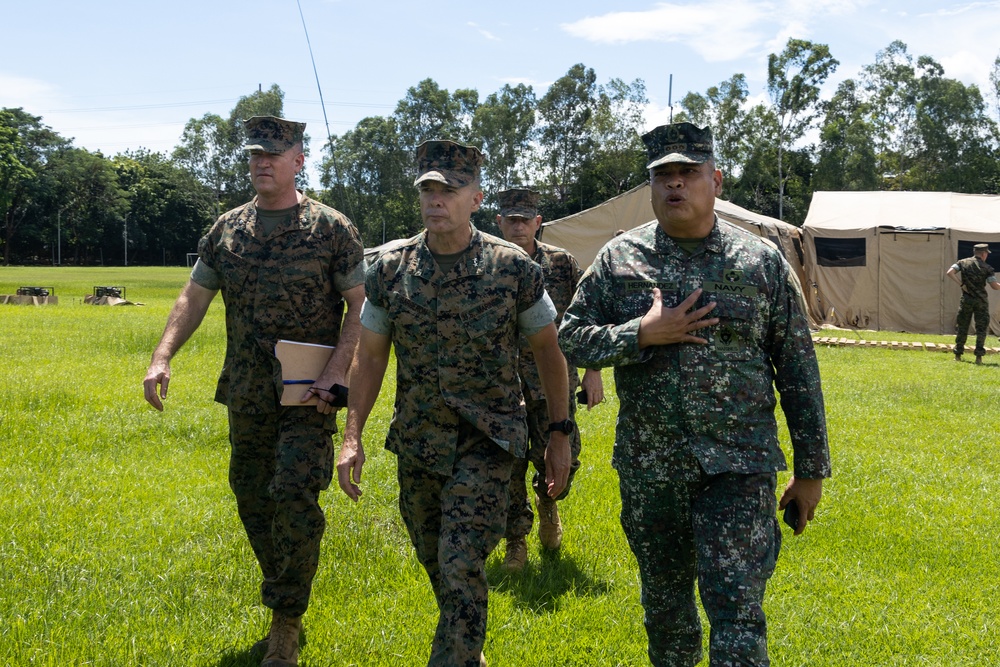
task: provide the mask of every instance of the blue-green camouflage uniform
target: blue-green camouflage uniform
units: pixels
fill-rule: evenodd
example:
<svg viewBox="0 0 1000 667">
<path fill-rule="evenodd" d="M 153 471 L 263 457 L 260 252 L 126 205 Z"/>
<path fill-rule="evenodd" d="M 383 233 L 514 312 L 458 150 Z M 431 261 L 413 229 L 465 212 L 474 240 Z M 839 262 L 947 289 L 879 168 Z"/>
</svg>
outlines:
<svg viewBox="0 0 1000 667">
<path fill-rule="evenodd" d="M 446 274 L 441 271 L 425 242 L 426 231 L 380 256 L 368 270 L 362 325 L 371 328 L 367 315 L 369 304 L 385 313 L 397 363 L 395 407 L 385 446 L 397 456 L 401 513 L 420 562 L 428 573 L 440 612 L 429 665 L 478 667 L 487 625 L 487 585 L 483 563 L 502 537 L 506 519 L 508 487 L 513 456 L 524 456 L 526 443 L 525 410 L 517 375 L 519 315 L 545 299 L 542 272 L 518 247 L 473 228 L 470 248 Z"/>
<path fill-rule="evenodd" d="M 977 357 L 985 355 L 985 344 L 989 328 L 990 318 L 988 296 L 986 290 L 986 283 L 995 280 L 993 267 L 978 257 L 968 257 L 958 261 L 953 266 L 962 276 L 962 294 L 956 320 L 956 340 L 954 352 L 957 356 L 963 354 L 969 329 L 973 316 L 975 320 L 976 342 L 975 353 Z"/>
<path fill-rule="evenodd" d="M 536 470 L 532 480 L 532 486 L 536 495 L 543 496 L 547 494 L 544 456 L 548 441 L 547 429 L 550 422 L 547 404 L 532 350 L 526 338 L 522 335 L 518 370 L 527 410 L 528 444 L 527 456 L 514 460 L 510 490 L 510 501 L 505 539 L 524 537 L 531 532 L 534 518 L 524 479 L 530 462 Z M 531 258 L 542 268 L 546 289 L 557 312 L 557 325 L 571 301 L 581 274 L 579 264 L 569 252 L 561 248 L 536 241 L 536 249 Z M 566 488 L 559 498 L 564 498 L 569 492 L 574 476 L 580 465 L 581 438 L 577 428 L 568 436 L 571 452 L 571 465 Z M 568 369 L 568 419 L 575 420 L 575 392 L 580 383 L 577 369 L 570 365 Z"/>
<path fill-rule="evenodd" d="M 701 629 L 694 598 L 695 579 L 711 624 L 710 659 L 714 666 L 768 664 L 762 599 L 780 547 L 780 531 L 776 520 L 775 471 L 787 468 L 777 437 L 774 387 L 778 390 L 794 449 L 794 471 L 797 478 L 826 478 L 831 472 L 818 367 L 797 283 L 787 263 L 772 245 L 717 218 L 711 234 L 688 256 L 654 221 L 611 240 L 585 273 L 560 328 L 560 342 L 569 362 L 586 367 L 613 366 L 620 405 L 612 463 L 619 473 L 623 507 L 621 522 L 639 565 L 650 659 L 655 666 L 695 665 L 701 658 Z M 709 344 L 673 344 L 638 349 L 639 321 L 653 304 L 652 288 L 660 288 L 664 307 L 675 307 L 697 288 L 704 290 L 695 308 L 714 302 L 718 304 L 708 317 L 720 317 L 720 323 L 695 332 Z"/>
<path fill-rule="evenodd" d="M 231 454 L 229 480 L 237 501 L 238 511 L 263 574 L 262 599 L 267 607 L 295 616 L 306 612 L 326 520 L 317 500 L 332 479 L 333 455 L 331 436 L 336 430 L 335 414 L 324 415 L 311 406 L 282 407 L 278 404 L 282 388 L 281 367 L 273 352 L 279 338 L 335 346 L 339 338 L 343 309 L 341 293 L 364 282 L 363 246 L 354 225 L 338 211 L 303 196 L 296 210 L 268 234 L 259 223 L 255 200 L 222 215 L 199 243 L 199 264 L 191 278 L 207 289 L 221 289 L 226 309 L 227 349 L 215 399 L 229 408 Z"/>
</svg>

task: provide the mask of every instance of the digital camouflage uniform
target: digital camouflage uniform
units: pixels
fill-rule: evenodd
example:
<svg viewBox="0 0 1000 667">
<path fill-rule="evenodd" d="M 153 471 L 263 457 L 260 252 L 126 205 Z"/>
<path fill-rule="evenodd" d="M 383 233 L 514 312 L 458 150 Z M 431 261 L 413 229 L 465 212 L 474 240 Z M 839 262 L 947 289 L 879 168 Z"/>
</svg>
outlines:
<svg viewBox="0 0 1000 667">
<path fill-rule="evenodd" d="M 210 289 L 220 289 L 225 303 L 227 338 L 226 358 L 214 399 L 229 408 L 231 455 L 229 476 L 241 519 L 263 573 L 262 598 L 266 606 L 294 617 L 306 611 L 326 520 L 318 501 L 320 491 L 328 487 L 332 477 L 333 457 L 331 434 L 336 431 L 335 413 L 324 415 L 312 407 L 281 407 L 278 402 L 282 390 L 281 367 L 273 353 L 277 339 L 333 345 L 338 341 L 343 311 L 342 293 L 364 281 L 363 247 L 354 225 L 336 210 L 303 196 L 295 213 L 267 235 L 258 222 L 256 199 L 221 216 L 199 244 L 199 258 L 218 284 L 203 284 Z M 191 278 L 200 281 L 197 269 Z"/>
<path fill-rule="evenodd" d="M 510 489 L 510 500 L 505 538 L 510 539 L 530 534 L 534 518 L 525 480 L 529 462 L 533 465 L 536 471 L 532 479 L 532 486 L 536 495 L 545 497 L 547 493 L 544 456 L 548 441 L 549 413 L 533 353 L 526 337 L 521 336 L 518 370 L 527 410 L 528 444 L 527 456 L 514 460 Z M 546 291 L 552 300 L 557 312 L 557 325 L 571 300 L 581 273 L 577 260 L 564 249 L 536 241 L 536 250 L 532 258 L 542 269 Z M 571 466 L 566 488 L 559 498 L 564 498 L 569 492 L 576 472 L 580 465 L 581 438 L 577 428 L 568 436 L 571 450 Z M 576 367 L 568 366 L 568 419 L 575 420 L 575 391 L 579 384 Z"/>
<path fill-rule="evenodd" d="M 995 274 L 994 269 L 986 262 L 976 257 L 968 257 L 958 261 L 955 265 L 962 278 L 962 293 L 956 320 L 956 338 L 954 354 L 961 355 L 964 351 L 970 325 L 974 316 L 975 321 L 976 341 L 975 354 L 978 358 L 986 354 L 985 345 L 990 323 L 989 302 L 985 284 Z"/>
<path fill-rule="evenodd" d="M 395 407 L 385 446 L 397 456 L 401 513 L 419 559 L 429 575 L 440 612 L 429 665 L 478 667 L 487 625 L 487 585 L 484 568 L 485 559 L 498 543 L 506 523 L 507 493 L 513 456 L 524 456 L 526 443 L 525 411 L 517 375 L 518 315 L 544 298 L 542 271 L 518 247 L 473 228 L 470 247 L 446 275 L 442 273 L 425 242 L 426 231 L 380 256 L 367 271 L 366 300 L 388 313 L 397 366 Z"/>
<path fill-rule="evenodd" d="M 787 466 L 778 442 L 773 386 L 777 388 L 792 440 L 797 478 L 825 478 L 831 473 L 818 368 L 797 283 L 787 263 L 772 245 L 717 218 L 711 232 L 698 249 L 688 256 L 654 221 L 612 239 L 584 275 L 560 328 L 560 343 L 570 363 L 589 368 L 613 366 L 620 405 L 613 459 L 620 478 L 623 527 L 639 566 L 650 660 L 657 666 L 695 665 L 701 658 L 701 628 L 694 597 L 695 579 L 711 626 L 710 665 L 768 665 L 765 618 L 760 604 L 780 548 L 781 535 L 776 519 L 775 472 Z M 639 321 L 653 304 L 652 288 L 660 288 L 664 307 L 675 307 L 697 288 L 704 290 L 695 309 L 713 301 L 718 304 L 707 317 L 720 317 L 719 323 L 696 332 L 708 345 L 684 344 L 638 347 Z"/>
</svg>

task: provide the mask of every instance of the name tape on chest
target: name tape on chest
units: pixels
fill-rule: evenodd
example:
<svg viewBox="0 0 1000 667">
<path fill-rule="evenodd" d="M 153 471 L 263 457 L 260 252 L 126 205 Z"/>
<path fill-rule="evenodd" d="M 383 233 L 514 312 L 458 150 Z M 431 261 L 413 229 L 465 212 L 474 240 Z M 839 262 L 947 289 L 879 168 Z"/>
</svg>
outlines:
<svg viewBox="0 0 1000 667">
<path fill-rule="evenodd" d="M 732 294 L 744 296 L 756 296 L 758 291 L 756 286 L 747 282 L 744 270 L 730 269 L 723 272 L 721 279 L 713 279 L 705 280 L 702 287 L 705 291 L 726 294 Z M 680 289 L 680 281 L 646 280 L 627 280 L 624 288 L 628 292 L 647 292 L 657 287 L 663 292 L 670 292 Z"/>
</svg>

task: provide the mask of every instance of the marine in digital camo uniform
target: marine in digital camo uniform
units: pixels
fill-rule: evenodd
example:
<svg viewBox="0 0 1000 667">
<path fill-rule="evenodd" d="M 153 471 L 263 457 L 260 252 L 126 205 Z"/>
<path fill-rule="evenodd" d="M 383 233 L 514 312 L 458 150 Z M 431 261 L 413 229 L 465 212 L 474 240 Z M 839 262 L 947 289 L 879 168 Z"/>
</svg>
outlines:
<svg viewBox="0 0 1000 667">
<path fill-rule="evenodd" d="M 544 452 L 547 442 L 548 409 L 530 346 L 522 336 L 518 371 L 526 403 L 528 431 L 528 452 L 526 458 L 515 458 L 510 489 L 510 502 L 505 536 L 506 544 L 504 567 L 512 571 L 522 570 L 527 561 L 526 536 L 530 533 L 534 519 L 525 481 L 529 460 L 536 470 L 532 482 L 539 519 L 539 540 L 545 549 L 558 549 L 561 545 L 563 530 L 556 499 L 549 498 L 545 492 Z M 516 187 L 497 194 L 500 207 L 497 223 L 505 239 L 519 246 L 542 268 L 546 289 L 557 310 L 557 326 L 570 302 L 581 274 L 577 261 L 568 251 L 536 240 L 542 219 L 538 212 L 539 193 Z M 603 385 L 600 370 L 586 370 L 583 383 L 588 409 L 603 401 Z M 577 428 L 569 436 L 572 459 L 568 484 L 559 501 L 567 495 L 580 462 L 581 438 Z M 570 421 L 575 419 L 575 393 L 580 382 L 575 367 L 569 367 L 568 413 Z"/>
<path fill-rule="evenodd" d="M 228 407 L 231 452 L 229 478 L 241 519 L 263 575 L 262 602 L 274 611 L 267 637 L 253 647 L 264 652 L 264 667 L 283 667 L 297 664 L 301 616 L 307 609 L 325 522 L 318 495 L 332 481 L 333 451 L 331 436 L 336 430 L 333 385 L 344 384 L 360 331 L 359 314 L 363 301 L 364 259 L 359 233 L 344 215 L 297 192 L 294 179 L 304 163 L 302 148 L 304 124 L 263 116 L 246 120 L 250 173 L 257 195 L 251 202 L 223 214 L 199 243 L 199 259 L 170 316 L 144 382 L 146 400 L 161 411 L 169 380 L 169 361 L 199 325 L 216 293 L 221 290 L 226 308 L 227 349 L 215 399 Z M 279 406 L 282 384 L 281 367 L 273 352 L 278 339 L 338 346 L 325 370 L 305 394 L 319 399 L 316 406 Z"/>
<path fill-rule="evenodd" d="M 619 474 L 622 503 L 621 523 L 639 567 L 650 660 L 656 666 L 696 665 L 702 657 L 701 628 L 694 595 L 695 580 L 710 624 L 710 664 L 714 667 L 769 664 L 762 600 L 780 549 L 781 535 L 776 518 L 776 471 L 787 468 L 777 437 L 774 388 L 778 390 L 794 449 L 794 475 L 781 497 L 780 508 L 794 500 L 801 513 L 796 534 L 813 518 L 830 465 L 819 373 L 798 286 L 791 269 L 774 246 L 719 219 L 714 214 L 714 198 L 721 193 L 722 175 L 714 166 L 710 131 L 687 123 L 660 126 L 643 137 L 648 151 L 652 203 L 657 220 L 613 238 L 585 273 L 560 328 L 560 340 L 569 362 L 586 367 L 614 366 L 620 406 L 612 464 Z"/>
<path fill-rule="evenodd" d="M 961 286 L 962 294 L 956 320 L 956 341 L 954 349 L 955 360 L 960 361 L 965 348 L 969 327 L 974 316 L 975 321 L 976 339 L 975 355 L 977 364 L 981 364 L 985 351 L 985 344 L 989 328 L 990 319 L 988 295 L 985 289 L 988 284 L 992 290 L 1000 290 L 1000 284 L 997 280 L 994 270 L 986 261 L 991 251 L 987 243 L 973 245 L 973 257 L 961 259 L 949 268 L 945 275 Z"/>
<path fill-rule="evenodd" d="M 525 455 L 526 440 L 525 414 L 517 374 L 518 334 L 526 334 L 535 354 L 546 395 L 567 395 L 567 372 L 554 325 L 555 310 L 545 292 L 541 269 L 514 245 L 475 229 L 470 222 L 483 197 L 478 178 L 482 155 L 478 149 L 446 141 L 427 141 L 417 149 L 419 200 L 425 231 L 375 260 L 367 272 L 361 334 L 342 448 L 337 466 L 340 486 L 349 497 L 358 500 L 364 455 L 360 434 L 377 397 L 392 347 L 396 358 L 396 404 L 385 445 L 397 458 L 400 511 L 418 558 L 428 574 L 440 613 L 428 663 L 433 666 L 476 667 L 486 663 L 482 653 L 487 623 L 487 584 L 483 564 L 505 531 L 512 458 Z M 565 433 L 552 436 L 546 454 L 547 494 L 558 497 L 567 484 L 571 453 Z M 568 418 L 564 401 L 550 405 L 550 421 L 563 422 Z"/>
</svg>

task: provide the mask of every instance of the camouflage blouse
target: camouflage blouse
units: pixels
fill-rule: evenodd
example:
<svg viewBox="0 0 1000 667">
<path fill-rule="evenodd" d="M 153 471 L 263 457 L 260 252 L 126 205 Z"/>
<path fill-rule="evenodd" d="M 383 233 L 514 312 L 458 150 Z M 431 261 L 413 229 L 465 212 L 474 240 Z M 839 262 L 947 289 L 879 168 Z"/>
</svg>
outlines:
<svg viewBox="0 0 1000 667">
<path fill-rule="evenodd" d="M 257 414 L 276 412 L 282 387 L 280 365 L 274 355 L 274 345 L 279 338 L 334 346 L 338 341 L 344 305 L 341 293 L 364 282 L 364 247 L 355 226 L 340 212 L 303 196 L 297 214 L 266 236 L 257 221 L 256 199 L 221 216 L 199 243 L 199 259 L 219 276 L 226 309 L 227 348 L 224 365 L 218 384 L 215 400 L 238 412 Z"/>
<path fill-rule="evenodd" d="M 459 421 L 465 419 L 505 450 L 522 457 L 526 447 L 525 410 L 517 374 L 519 328 L 517 316 L 544 298 L 542 271 L 519 247 L 474 229 L 468 252 L 446 273 L 442 273 L 425 242 L 425 232 L 382 254 L 369 268 L 366 279 L 366 299 L 388 313 L 397 366 L 395 408 L 385 446 L 402 459 L 429 470 L 449 474 L 453 469 Z"/>
<path fill-rule="evenodd" d="M 795 476 L 820 479 L 831 474 L 819 370 L 795 278 L 777 248 L 756 236 L 717 219 L 713 230 L 697 250 L 688 256 L 663 231 L 657 222 L 648 223 L 608 242 L 585 273 L 560 328 L 560 343 L 570 363 L 587 368 L 613 366 L 620 405 L 613 462 L 617 469 L 656 479 L 696 477 L 699 467 L 709 474 L 770 472 L 787 468 L 777 435 L 775 387 L 793 440 Z M 718 304 L 708 317 L 720 317 L 719 324 L 694 332 L 709 344 L 673 344 L 638 349 L 639 321 L 652 305 L 652 288 L 660 288 L 664 307 L 675 307 L 697 288 L 704 289 L 696 308 L 713 301 Z"/>
<path fill-rule="evenodd" d="M 575 258 L 566 250 L 536 241 L 536 250 L 532 258 L 542 269 L 546 291 L 552 300 L 557 312 L 557 326 L 571 301 L 581 274 L 579 265 Z M 522 336 L 521 341 L 519 372 L 523 390 L 526 400 L 541 400 L 545 398 L 533 353 L 527 339 Z M 569 389 L 571 396 L 579 383 L 577 369 L 568 364 L 569 378 Z"/>
</svg>

